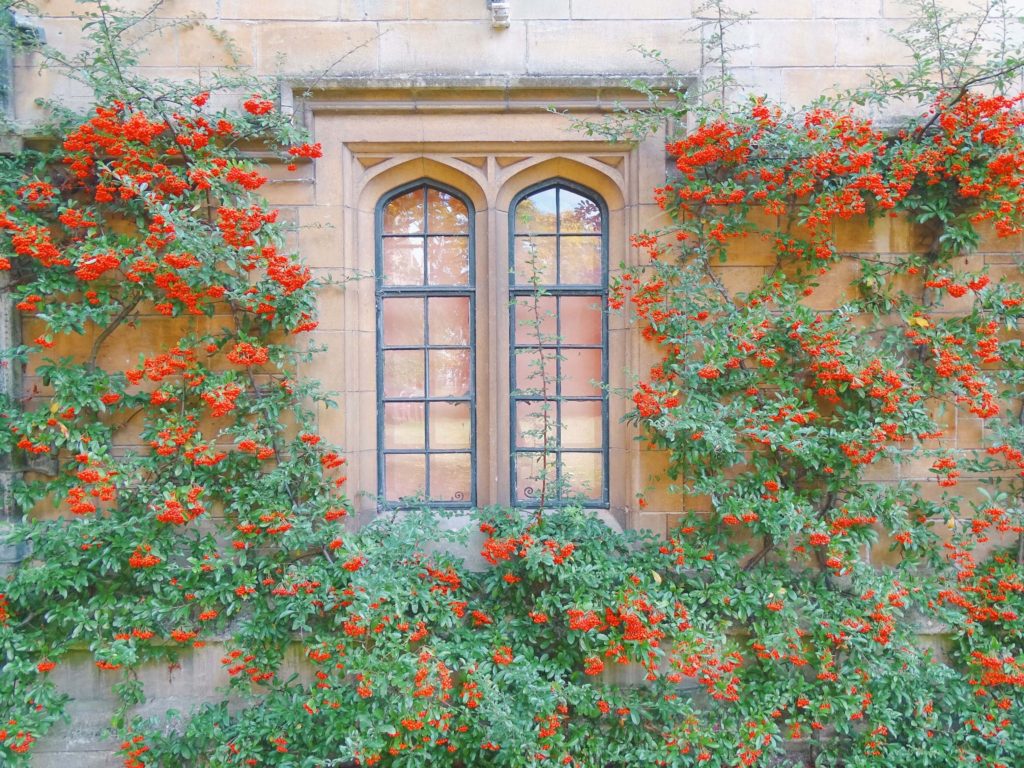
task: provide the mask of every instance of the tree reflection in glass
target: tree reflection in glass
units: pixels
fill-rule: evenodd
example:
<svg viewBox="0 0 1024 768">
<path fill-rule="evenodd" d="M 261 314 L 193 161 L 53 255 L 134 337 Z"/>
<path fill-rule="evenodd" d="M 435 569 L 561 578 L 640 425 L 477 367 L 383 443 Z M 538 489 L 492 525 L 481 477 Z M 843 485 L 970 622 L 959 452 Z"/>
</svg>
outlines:
<svg viewBox="0 0 1024 768">
<path fill-rule="evenodd" d="M 378 397 L 380 501 L 391 506 L 413 496 L 438 505 L 467 505 L 475 503 L 473 476 L 475 472 L 475 360 L 473 346 L 473 250 L 471 238 L 471 209 L 466 201 L 452 192 L 424 183 L 394 195 L 381 206 L 378 232 Z"/>
</svg>

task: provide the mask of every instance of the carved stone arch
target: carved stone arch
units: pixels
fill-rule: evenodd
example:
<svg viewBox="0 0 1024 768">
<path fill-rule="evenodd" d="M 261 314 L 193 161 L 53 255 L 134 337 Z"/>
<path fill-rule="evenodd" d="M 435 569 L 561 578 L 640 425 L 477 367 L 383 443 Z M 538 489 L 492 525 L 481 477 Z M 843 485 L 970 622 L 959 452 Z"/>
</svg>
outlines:
<svg viewBox="0 0 1024 768">
<path fill-rule="evenodd" d="M 420 180 L 426 182 L 435 181 L 459 191 L 470 200 L 478 216 L 490 206 L 485 192 L 486 178 L 479 170 L 468 164 L 459 161 L 443 162 L 427 157 L 397 157 L 369 168 L 363 178 L 358 205 L 360 211 L 373 212 L 379 200 L 393 189 Z"/>
<path fill-rule="evenodd" d="M 333 286 L 326 286 L 321 298 L 337 309 L 333 316 L 323 313 L 321 326 L 334 331 L 332 353 L 345 359 L 346 379 L 344 383 L 343 411 L 354 415 L 345 420 L 342 436 L 350 459 L 350 477 L 354 486 L 367 491 L 378 488 L 376 401 L 376 279 L 359 279 L 328 292 Z M 432 184 L 457 192 L 471 203 L 475 212 L 475 239 L 477 255 L 485 253 L 489 204 L 483 173 L 467 163 L 442 161 L 419 154 L 397 153 L 349 178 L 350 202 L 345 207 L 348 226 L 339 241 L 347 268 L 354 274 L 369 278 L 376 274 L 376 216 L 378 205 L 393 192 L 417 183 Z M 377 504 L 373 493 L 355 498 L 359 519 L 368 519 L 376 514 Z"/>
<path fill-rule="evenodd" d="M 628 236 L 630 229 L 627 215 L 629 211 L 626 177 L 605 163 L 590 158 L 541 156 L 526 164 L 516 163 L 500 185 L 494 208 L 497 239 L 508 243 L 510 234 L 509 209 L 522 193 L 550 182 L 567 182 L 599 196 L 606 207 L 609 269 L 629 258 Z M 628 429 L 609 429 L 608 511 L 600 513 L 615 529 L 626 528 L 627 508 L 631 498 L 634 447 L 633 435 Z M 628 321 L 624 316 L 616 315 L 608 319 L 608 382 L 613 391 L 629 385 L 625 374 L 635 353 L 627 339 Z M 609 404 L 609 424 L 619 424 L 625 413 L 625 408 L 618 399 L 612 398 Z M 508 285 L 507 280 L 499 287 L 499 300 L 507 300 Z"/>
<path fill-rule="evenodd" d="M 591 190 L 602 198 L 610 214 L 620 211 L 625 206 L 624 180 L 619 173 L 613 171 L 605 164 L 585 158 L 549 157 L 517 164 L 508 168 L 509 174 L 502 180 L 495 205 L 499 211 L 507 212 L 512 201 L 520 191 L 549 179 L 559 178 L 574 182 Z"/>
</svg>

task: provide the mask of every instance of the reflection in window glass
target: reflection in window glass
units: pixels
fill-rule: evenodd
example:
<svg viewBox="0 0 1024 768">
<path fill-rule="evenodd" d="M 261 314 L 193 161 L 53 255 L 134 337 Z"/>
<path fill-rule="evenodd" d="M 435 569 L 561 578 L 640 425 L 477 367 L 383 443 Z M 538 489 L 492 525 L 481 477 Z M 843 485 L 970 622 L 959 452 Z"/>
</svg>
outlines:
<svg viewBox="0 0 1024 768">
<path fill-rule="evenodd" d="M 607 231 L 603 205 L 594 194 L 562 183 L 549 183 L 523 195 L 514 203 L 510 224 L 510 330 L 512 360 L 510 365 L 512 501 L 522 505 L 560 505 L 575 499 L 588 506 L 606 505 L 608 464 L 607 425 L 607 324 L 604 312 L 607 292 Z"/>
<path fill-rule="evenodd" d="M 445 285 L 467 285 L 469 278 L 469 246 L 468 237 L 462 236 L 430 235 L 426 239 L 429 245 L 427 263 L 427 283 L 434 286 Z"/>
<path fill-rule="evenodd" d="M 424 232 L 424 194 L 411 193 L 395 197 L 387 203 L 383 211 L 383 232 L 387 235 L 420 234 Z"/>
<path fill-rule="evenodd" d="M 390 285 L 414 285 L 422 283 L 424 264 L 424 242 L 422 237 L 392 237 L 384 238 L 383 249 L 383 271 L 385 282 Z"/>
<path fill-rule="evenodd" d="M 389 507 L 413 500 L 439 506 L 468 506 L 475 503 L 476 450 L 474 288 L 471 206 L 458 193 L 423 182 L 392 194 L 384 200 L 378 212 L 377 277 L 377 380 L 379 501 Z"/>
<path fill-rule="evenodd" d="M 528 283 L 533 280 L 542 285 L 549 285 L 557 283 L 557 238 L 553 236 L 531 235 L 516 235 L 515 240 L 515 260 L 513 274 L 517 281 Z"/>
<path fill-rule="evenodd" d="M 535 193 L 524 199 L 515 208 L 515 227 L 517 234 L 522 235 L 533 233 L 553 234 L 557 232 L 558 208 L 558 189 L 550 188 Z"/>
</svg>

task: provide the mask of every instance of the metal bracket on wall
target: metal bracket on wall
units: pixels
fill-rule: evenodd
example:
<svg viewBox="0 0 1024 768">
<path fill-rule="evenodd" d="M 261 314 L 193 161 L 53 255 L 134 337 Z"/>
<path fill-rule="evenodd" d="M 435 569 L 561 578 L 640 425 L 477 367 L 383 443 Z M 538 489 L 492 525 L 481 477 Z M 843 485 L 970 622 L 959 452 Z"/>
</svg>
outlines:
<svg viewBox="0 0 1024 768">
<path fill-rule="evenodd" d="M 509 0 L 488 0 L 488 5 L 491 11 L 491 19 L 492 27 L 496 29 L 507 29 L 510 25 L 510 6 L 511 4 Z"/>
</svg>

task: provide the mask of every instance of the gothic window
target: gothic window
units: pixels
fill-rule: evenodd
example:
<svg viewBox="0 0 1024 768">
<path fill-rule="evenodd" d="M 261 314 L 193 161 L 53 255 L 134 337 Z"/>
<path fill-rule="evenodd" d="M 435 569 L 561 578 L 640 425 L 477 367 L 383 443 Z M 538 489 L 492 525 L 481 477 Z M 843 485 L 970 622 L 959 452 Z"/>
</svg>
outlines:
<svg viewBox="0 0 1024 768">
<path fill-rule="evenodd" d="M 423 503 L 443 507 L 467 507 L 477 504 L 478 440 L 486 440 L 509 459 L 508 487 L 500 495 L 518 506 L 559 505 L 574 499 L 595 507 L 608 505 L 608 333 L 606 312 L 608 264 L 607 212 L 604 202 L 593 192 L 559 178 L 528 188 L 516 196 L 511 205 L 508 250 L 480 255 L 479 263 L 492 277 L 507 271 L 508 294 L 477 297 L 472 204 L 463 193 L 433 181 L 423 180 L 388 193 L 380 200 L 376 213 L 377 403 L 378 501 L 383 508 Z M 486 370 L 486 401 L 502 403 L 510 432 L 507 443 L 486 423 L 482 432 L 477 417 L 477 355 L 476 301 L 501 305 L 484 308 L 479 317 L 508 323 L 508 375 L 504 381 Z M 486 339 L 498 328 L 480 329 Z"/>
<path fill-rule="evenodd" d="M 382 200 L 377 211 L 377 324 L 378 492 L 381 505 L 390 507 L 412 498 L 447 507 L 470 506 L 476 503 L 476 437 L 475 268 L 472 206 L 462 194 L 433 182 L 421 182 L 393 191 Z"/>
<path fill-rule="evenodd" d="M 605 205 L 595 193 L 564 181 L 549 181 L 520 193 L 514 200 L 510 216 L 510 381 L 511 435 L 510 454 L 511 498 L 518 505 L 558 504 L 570 499 L 582 499 L 590 507 L 608 504 L 608 402 L 604 385 L 608 379 L 608 332 L 605 312 L 607 293 L 607 219 Z"/>
</svg>

